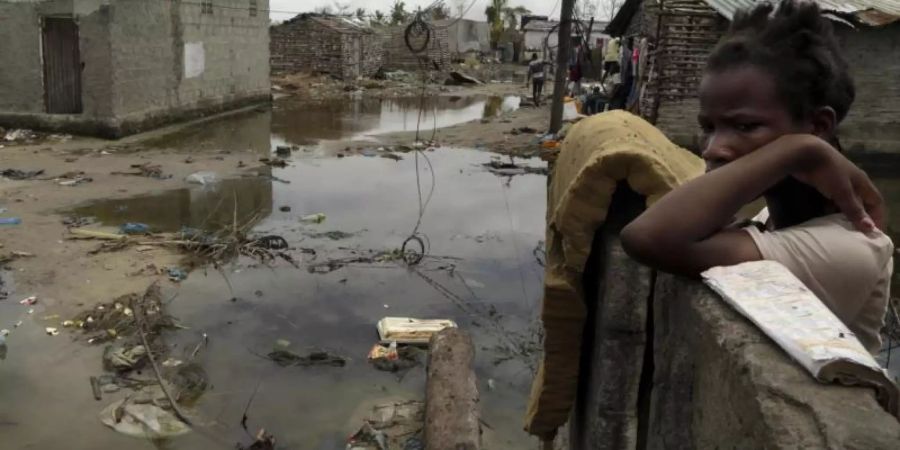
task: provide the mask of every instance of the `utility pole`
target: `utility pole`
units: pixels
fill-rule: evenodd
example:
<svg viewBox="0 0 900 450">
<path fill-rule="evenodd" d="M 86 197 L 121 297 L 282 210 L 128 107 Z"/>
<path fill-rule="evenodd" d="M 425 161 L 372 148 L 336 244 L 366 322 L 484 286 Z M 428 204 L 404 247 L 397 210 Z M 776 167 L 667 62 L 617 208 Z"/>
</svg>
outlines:
<svg viewBox="0 0 900 450">
<path fill-rule="evenodd" d="M 562 0 L 561 19 L 559 30 L 556 74 L 554 81 L 554 85 L 553 98 L 551 110 L 551 118 L 549 132 L 554 133 L 559 131 L 562 125 L 563 109 L 563 101 L 567 78 L 568 63 L 572 47 L 572 40 L 571 36 L 573 12 L 576 0 Z"/>
</svg>

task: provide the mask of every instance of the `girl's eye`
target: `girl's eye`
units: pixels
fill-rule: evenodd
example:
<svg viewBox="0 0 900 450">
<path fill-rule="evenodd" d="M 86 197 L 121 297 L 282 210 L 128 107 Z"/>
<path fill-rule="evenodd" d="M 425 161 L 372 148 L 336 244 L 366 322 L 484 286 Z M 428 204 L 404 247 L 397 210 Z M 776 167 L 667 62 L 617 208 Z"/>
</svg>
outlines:
<svg viewBox="0 0 900 450">
<path fill-rule="evenodd" d="M 739 124 L 735 124 L 735 129 L 740 132 L 745 133 L 751 132 L 757 129 L 760 125 L 757 123 L 737 123 Z"/>
</svg>

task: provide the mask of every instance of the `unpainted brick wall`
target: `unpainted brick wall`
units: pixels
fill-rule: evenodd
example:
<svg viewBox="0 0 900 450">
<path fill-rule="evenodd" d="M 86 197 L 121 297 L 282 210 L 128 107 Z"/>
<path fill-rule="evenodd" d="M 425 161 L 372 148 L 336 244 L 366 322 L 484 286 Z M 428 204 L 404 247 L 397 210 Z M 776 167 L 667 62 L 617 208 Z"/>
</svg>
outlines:
<svg viewBox="0 0 900 450">
<path fill-rule="evenodd" d="M 279 25 L 271 27 L 270 34 L 271 71 L 276 74 L 303 72 L 324 73 L 339 77 L 343 76 L 343 36 L 339 31 L 331 29 L 312 20 L 298 20 L 298 21 Z"/>
<path fill-rule="evenodd" d="M 405 27 L 395 26 L 381 30 L 385 56 L 385 68 L 391 70 L 404 70 L 411 71 L 421 69 L 423 61 L 430 71 L 435 68 L 435 64 L 442 70 L 447 67 L 450 61 L 449 52 L 449 39 L 447 27 L 433 27 L 431 36 L 426 50 L 418 54 L 412 53 L 405 43 Z"/>
</svg>

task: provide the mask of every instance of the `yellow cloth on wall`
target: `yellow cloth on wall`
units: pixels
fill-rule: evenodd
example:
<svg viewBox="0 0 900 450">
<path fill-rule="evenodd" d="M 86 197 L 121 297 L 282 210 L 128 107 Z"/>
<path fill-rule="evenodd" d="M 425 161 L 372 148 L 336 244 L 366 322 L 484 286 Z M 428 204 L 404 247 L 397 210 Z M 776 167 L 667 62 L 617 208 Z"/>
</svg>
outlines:
<svg viewBox="0 0 900 450">
<path fill-rule="evenodd" d="M 582 332 L 586 317 L 586 307 L 583 297 L 582 276 L 591 248 L 595 232 L 604 222 L 617 182 L 624 181 L 636 192 L 645 196 L 649 205 L 674 188 L 704 172 L 704 162 L 694 154 L 673 144 L 657 129 L 641 118 L 624 111 L 616 110 L 592 116 L 575 124 L 567 134 L 553 170 L 548 196 L 546 240 L 546 258 L 542 315 L 544 331 L 544 354 L 533 384 L 526 415 L 526 429 L 536 436 L 551 437 L 567 420 L 574 401 L 578 378 Z"/>
</svg>

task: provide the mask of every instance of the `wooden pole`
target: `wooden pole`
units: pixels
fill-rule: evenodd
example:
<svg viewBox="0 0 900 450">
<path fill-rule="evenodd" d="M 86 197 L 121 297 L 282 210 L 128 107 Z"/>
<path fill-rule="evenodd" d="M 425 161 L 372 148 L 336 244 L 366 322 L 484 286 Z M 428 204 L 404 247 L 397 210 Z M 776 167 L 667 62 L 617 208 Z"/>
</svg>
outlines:
<svg viewBox="0 0 900 450">
<path fill-rule="evenodd" d="M 556 133 L 561 129 L 563 113 L 563 99 L 565 91 L 567 76 L 568 63 L 572 47 L 572 41 L 571 34 L 573 13 L 575 0 L 562 0 L 561 19 L 559 29 L 557 63 L 556 72 L 554 83 L 553 100 L 551 110 L 551 118 L 549 130 L 552 133 Z"/>
<path fill-rule="evenodd" d="M 428 360 L 426 390 L 426 406 L 424 436 L 426 450 L 479 450 L 481 446 L 481 435 L 478 405 L 479 398 L 473 365 L 475 352 L 472 339 L 467 333 L 456 328 L 447 328 L 434 335 L 430 342 L 430 352 Z"/>
</svg>

